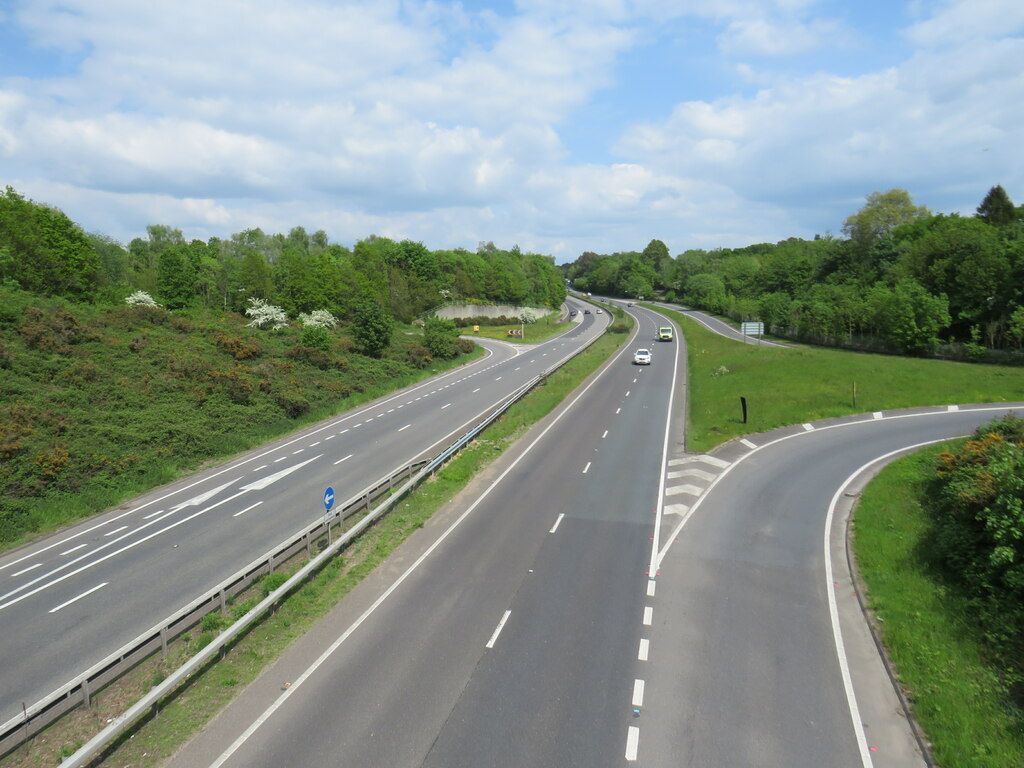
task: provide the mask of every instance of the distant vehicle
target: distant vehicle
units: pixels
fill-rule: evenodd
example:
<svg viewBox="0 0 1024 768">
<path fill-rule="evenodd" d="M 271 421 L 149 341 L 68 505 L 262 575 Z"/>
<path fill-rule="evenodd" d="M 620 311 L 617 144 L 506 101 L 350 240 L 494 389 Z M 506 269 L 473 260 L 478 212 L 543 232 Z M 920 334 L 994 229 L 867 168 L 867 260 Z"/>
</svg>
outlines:
<svg viewBox="0 0 1024 768">
<path fill-rule="evenodd" d="M 670 327 L 660 327 L 658 330 L 657 341 L 666 341 L 670 342 L 673 341 L 673 329 Z"/>
<path fill-rule="evenodd" d="M 573 309 L 569 313 L 571 317 L 575 317 L 577 314 L 577 310 Z"/>
<path fill-rule="evenodd" d="M 633 358 L 633 363 L 636 365 L 651 365 L 651 353 L 649 349 L 644 348 L 640 348 L 635 351 Z"/>
<path fill-rule="evenodd" d="M 627 305 L 628 307 L 632 307 L 634 306 L 632 302 L 628 302 Z"/>
<path fill-rule="evenodd" d="M 600 309 L 596 309 L 596 314 L 602 314 L 602 310 Z"/>
<path fill-rule="evenodd" d="M 589 309 L 585 309 L 584 312 L 584 314 L 588 315 L 592 313 L 591 312 Z"/>
</svg>

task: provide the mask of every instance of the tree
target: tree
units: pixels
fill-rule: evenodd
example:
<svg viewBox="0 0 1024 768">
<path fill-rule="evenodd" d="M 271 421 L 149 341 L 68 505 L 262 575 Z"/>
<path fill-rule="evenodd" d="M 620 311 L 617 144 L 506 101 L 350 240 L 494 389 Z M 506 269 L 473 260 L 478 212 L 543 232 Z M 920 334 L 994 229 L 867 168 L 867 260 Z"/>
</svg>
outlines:
<svg viewBox="0 0 1024 768">
<path fill-rule="evenodd" d="M 999 227 L 1013 223 L 1017 217 L 1017 212 L 1007 193 L 1001 185 L 996 185 L 990 189 L 977 209 L 976 217 L 991 225 Z"/>
<path fill-rule="evenodd" d="M 950 323 L 947 298 L 932 296 L 919 283 L 905 278 L 894 286 L 876 285 L 869 295 L 867 300 L 873 323 L 880 336 L 894 343 L 901 351 L 911 354 L 926 353 L 932 351 L 938 342 L 937 333 Z"/>
<path fill-rule="evenodd" d="M 856 213 L 847 218 L 843 226 L 844 233 L 857 245 L 865 251 L 874 243 L 891 234 L 896 227 L 914 220 L 930 216 L 928 207 L 914 205 L 909 192 L 903 189 L 894 188 L 884 192 L 874 192 L 867 196 L 865 205 Z"/>
<path fill-rule="evenodd" d="M 352 335 L 364 354 L 373 357 L 380 357 L 390 345 L 393 328 L 393 319 L 381 305 L 373 301 L 363 300 L 356 306 L 352 329 Z"/>
<path fill-rule="evenodd" d="M 196 271 L 191 260 L 187 255 L 185 246 L 173 246 L 163 251 L 159 256 L 157 264 L 157 293 L 168 309 L 182 309 L 192 304 L 195 296 L 196 284 Z"/>
</svg>

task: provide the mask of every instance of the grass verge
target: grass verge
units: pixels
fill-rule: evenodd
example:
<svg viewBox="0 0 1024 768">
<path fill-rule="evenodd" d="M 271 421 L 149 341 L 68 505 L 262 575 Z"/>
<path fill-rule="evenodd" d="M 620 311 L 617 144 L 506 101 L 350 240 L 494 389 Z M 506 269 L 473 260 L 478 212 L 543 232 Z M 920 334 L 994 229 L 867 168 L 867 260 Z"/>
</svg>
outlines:
<svg viewBox="0 0 1024 768">
<path fill-rule="evenodd" d="M 548 339 L 573 327 L 568 322 L 560 321 L 560 313 L 554 312 L 532 323 L 495 326 L 479 326 L 479 332 L 474 332 L 472 326 L 460 329 L 461 333 L 467 336 L 474 336 L 519 343 L 537 343 Z M 509 330 L 522 330 L 524 334 L 523 338 L 508 335 Z"/>
<path fill-rule="evenodd" d="M 550 412 L 621 345 L 627 336 L 607 333 L 588 349 L 562 367 L 511 408 L 466 449 L 347 548 L 344 553 L 282 603 L 278 610 L 240 639 L 217 664 L 212 664 L 163 706 L 158 717 L 148 720 L 104 758 L 102 765 L 150 768 L 160 765 L 234 698 L 236 692 L 246 686 L 407 538 L 531 426 Z M 96 697 L 92 708 L 76 711 L 0 762 L 1 768 L 41 768 L 58 764 L 105 725 L 108 718 L 118 715 L 190 655 L 203 640 L 202 625 L 173 645 L 169 661 L 150 660 Z M 236 604 L 240 612 L 245 606 L 246 595 Z"/>
<path fill-rule="evenodd" d="M 928 479 L 934 475 L 935 456 L 949 445 L 930 447 L 890 464 L 867 487 L 855 512 L 852 543 L 862 577 L 868 585 L 869 606 L 878 618 L 881 635 L 911 701 L 914 714 L 931 741 L 937 763 L 947 768 L 1015 768 L 1024 764 L 1024 723 L 1019 710 L 1014 709 L 997 673 L 985 663 L 986 654 L 965 599 L 942 584 L 928 555 L 929 522 L 921 503 Z"/>
<path fill-rule="evenodd" d="M 687 449 L 694 452 L 704 452 L 729 439 L 782 426 L 850 414 L 911 407 L 1024 400 L 1024 369 L 997 366 L 879 355 L 810 347 L 778 348 L 742 344 L 717 335 L 676 311 L 654 308 L 678 321 L 685 334 L 688 350 L 690 404 Z M 748 401 L 748 423 L 743 424 L 740 397 Z"/>
</svg>

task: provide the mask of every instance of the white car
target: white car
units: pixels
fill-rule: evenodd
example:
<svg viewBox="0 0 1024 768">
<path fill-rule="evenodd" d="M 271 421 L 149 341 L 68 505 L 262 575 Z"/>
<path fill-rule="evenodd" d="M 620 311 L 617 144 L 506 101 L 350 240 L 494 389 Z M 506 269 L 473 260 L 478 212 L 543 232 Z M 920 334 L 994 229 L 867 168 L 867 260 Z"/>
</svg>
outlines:
<svg viewBox="0 0 1024 768">
<path fill-rule="evenodd" d="M 651 353 L 649 349 L 643 348 L 638 348 L 634 354 L 633 363 L 637 365 L 651 365 Z"/>
</svg>

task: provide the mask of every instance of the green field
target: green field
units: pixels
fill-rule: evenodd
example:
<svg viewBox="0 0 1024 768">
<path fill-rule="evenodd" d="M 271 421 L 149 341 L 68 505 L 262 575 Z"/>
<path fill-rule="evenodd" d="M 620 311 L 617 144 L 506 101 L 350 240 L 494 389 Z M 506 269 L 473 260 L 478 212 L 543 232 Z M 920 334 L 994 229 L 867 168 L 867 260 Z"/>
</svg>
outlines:
<svg viewBox="0 0 1024 768">
<path fill-rule="evenodd" d="M 1024 368 L 1017 368 L 870 354 L 811 347 L 777 348 L 740 343 L 721 337 L 679 313 L 658 308 L 681 324 L 688 348 L 689 384 L 689 425 L 686 448 L 694 452 L 706 451 L 732 438 L 823 418 L 917 406 L 1024 401 Z M 743 424 L 740 397 L 745 397 L 748 404 L 748 424 Z"/>
</svg>

